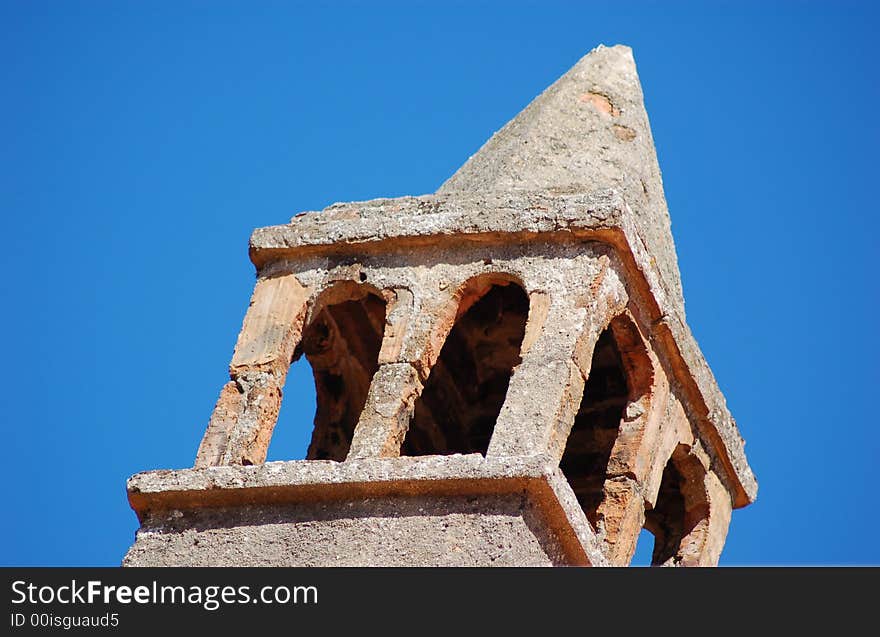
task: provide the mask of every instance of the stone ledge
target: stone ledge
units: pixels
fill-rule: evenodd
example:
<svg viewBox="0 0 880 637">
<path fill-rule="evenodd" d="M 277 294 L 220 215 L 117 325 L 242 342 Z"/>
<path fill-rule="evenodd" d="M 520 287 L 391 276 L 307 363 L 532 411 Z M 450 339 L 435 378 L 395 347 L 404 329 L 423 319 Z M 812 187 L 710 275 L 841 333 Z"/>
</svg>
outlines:
<svg viewBox="0 0 880 637">
<path fill-rule="evenodd" d="M 259 267 L 272 260 L 331 252 L 335 254 L 354 249 L 358 251 L 376 249 L 393 240 L 395 246 L 411 243 L 425 243 L 437 238 L 447 237 L 465 241 L 478 240 L 486 235 L 539 234 L 563 231 L 608 229 L 620 227 L 626 206 L 622 197 L 615 190 L 603 190 L 591 193 L 558 195 L 550 192 L 487 193 L 483 196 L 452 196 L 428 195 L 337 204 L 318 212 L 311 211 L 298 214 L 288 224 L 255 229 L 250 240 L 251 260 Z"/>
<path fill-rule="evenodd" d="M 548 527 L 556 534 L 571 564 L 603 566 L 607 563 L 594 533 L 562 473 L 545 456 L 523 457 L 484 457 L 479 454 L 465 455 L 359 459 L 339 463 L 330 461 L 297 461 L 273 462 L 251 466 L 228 466 L 193 469 L 151 471 L 132 475 L 127 484 L 129 501 L 141 521 L 156 512 L 205 508 L 321 502 L 411 496 L 456 496 L 525 493 L 541 513 Z"/>
</svg>

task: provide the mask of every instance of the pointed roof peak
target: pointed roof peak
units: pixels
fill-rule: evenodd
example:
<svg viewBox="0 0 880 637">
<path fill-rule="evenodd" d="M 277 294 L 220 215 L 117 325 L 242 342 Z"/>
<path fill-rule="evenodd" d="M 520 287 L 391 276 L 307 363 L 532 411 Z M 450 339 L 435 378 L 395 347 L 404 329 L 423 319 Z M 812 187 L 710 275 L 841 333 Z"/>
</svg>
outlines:
<svg viewBox="0 0 880 637">
<path fill-rule="evenodd" d="M 494 191 L 545 191 L 563 193 L 589 192 L 610 188 L 620 193 L 633 211 L 640 234 L 656 260 L 668 287 L 683 305 L 677 262 L 659 168 L 632 49 L 626 45 L 599 46 L 587 54 L 494 135 L 453 175 L 438 189 L 437 194 L 461 194 Z"/>
<path fill-rule="evenodd" d="M 632 155 L 634 150 L 643 151 L 646 144 L 653 150 L 639 82 L 631 49 L 623 45 L 608 46 L 600 45 L 585 56 L 494 135 L 438 190 L 438 194 L 469 191 L 528 189 L 594 190 L 601 175 L 589 168 L 615 160 L 618 155 Z"/>
</svg>

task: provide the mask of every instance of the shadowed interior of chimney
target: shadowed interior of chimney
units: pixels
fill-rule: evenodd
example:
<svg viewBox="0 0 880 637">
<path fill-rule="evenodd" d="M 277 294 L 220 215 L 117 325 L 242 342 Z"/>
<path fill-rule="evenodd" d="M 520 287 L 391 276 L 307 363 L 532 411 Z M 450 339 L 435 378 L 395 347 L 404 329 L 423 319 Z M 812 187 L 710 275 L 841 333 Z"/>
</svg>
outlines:
<svg viewBox="0 0 880 637">
<path fill-rule="evenodd" d="M 513 368 L 521 362 L 520 353 L 529 307 L 528 296 L 518 284 L 493 284 L 455 323 L 446 340 L 417 401 L 407 434 L 401 449 L 401 455 L 462 454 L 478 452 L 485 455 L 498 416 L 504 401 Z"/>
<path fill-rule="evenodd" d="M 589 521 L 596 527 L 597 511 L 604 497 L 603 489 L 610 457 L 629 398 L 627 377 L 622 358 L 609 326 L 598 338 L 594 350 L 589 376 L 586 382 L 583 395 L 560 465 Z"/>
<path fill-rule="evenodd" d="M 311 442 L 308 448 L 307 459 L 325 459 L 343 461 L 348 453 L 355 427 L 365 404 L 372 378 L 378 367 L 378 356 L 383 339 L 386 308 L 385 300 L 373 293 L 368 293 L 361 298 L 325 305 L 310 322 L 293 357 L 294 361 L 305 355 L 312 368 L 315 384 L 317 405 Z"/>
</svg>

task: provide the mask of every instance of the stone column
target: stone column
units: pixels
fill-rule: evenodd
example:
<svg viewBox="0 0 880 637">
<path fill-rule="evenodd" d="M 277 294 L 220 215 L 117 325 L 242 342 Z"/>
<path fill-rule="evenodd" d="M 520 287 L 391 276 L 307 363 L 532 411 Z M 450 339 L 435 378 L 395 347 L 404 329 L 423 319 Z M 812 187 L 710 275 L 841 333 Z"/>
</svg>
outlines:
<svg viewBox="0 0 880 637">
<path fill-rule="evenodd" d="M 685 460 L 680 462 L 681 471 L 687 482 L 683 491 L 685 503 L 685 526 L 688 531 L 682 539 L 677 553 L 673 559 L 671 565 L 680 566 L 716 566 L 726 539 L 732 512 L 732 500 L 730 494 L 711 467 L 709 458 L 702 445 L 696 442 Z"/>
<path fill-rule="evenodd" d="M 655 482 L 651 485 L 656 495 L 665 460 L 657 461 L 656 450 L 660 447 L 667 450 L 663 458 L 667 458 L 678 439 L 676 430 L 671 427 L 662 428 L 665 419 L 669 390 L 668 381 L 648 340 L 642 332 L 634 316 L 628 311 L 613 319 L 609 326 L 625 370 L 629 392 L 628 400 L 609 459 L 604 487 L 605 497 L 598 509 L 599 534 L 603 541 L 605 554 L 613 565 L 626 565 L 631 561 L 645 518 L 646 485 L 654 478 Z M 668 441 L 660 439 L 671 429 L 673 435 L 667 435 Z"/>
<path fill-rule="evenodd" d="M 385 295 L 389 305 L 382 345 L 379 355 L 379 367 L 373 378 L 365 405 L 355 430 L 347 459 L 375 457 L 397 457 L 409 426 L 415 403 L 421 393 L 425 379 L 454 320 L 456 301 L 448 285 L 438 293 L 434 292 L 435 281 L 419 284 L 412 283 L 412 288 L 398 287 L 386 291 Z"/>
<path fill-rule="evenodd" d="M 223 387 L 197 454 L 195 467 L 258 464 L 264 461 L 282 399 L 282 390 L 294 350 L 301 338 L 310 290 L 300 284 L 295 275 L 287 274 L 262 276 L 257 281 L 230 366 L 230 381 Z"/>
<path fill-rule="evenodd" d="M 610 320 L 626 306 L 627 295 L 623 284 L 605 256 L 598 258 L 598 274 L 585 268 L 580 273 L 581 287 L 573 288 L 570 283 L 573 272 L 566 273 L 557 286 L 544 286 L 530 293 L 530 309 L 522 351 L 522 362 L 514 370 L 487 454 L 495 456 L 510 455 L 531 456 L 545 454 L 558 462 L 562 455 L 581 400 L 596 340 Z"/>
</svg>

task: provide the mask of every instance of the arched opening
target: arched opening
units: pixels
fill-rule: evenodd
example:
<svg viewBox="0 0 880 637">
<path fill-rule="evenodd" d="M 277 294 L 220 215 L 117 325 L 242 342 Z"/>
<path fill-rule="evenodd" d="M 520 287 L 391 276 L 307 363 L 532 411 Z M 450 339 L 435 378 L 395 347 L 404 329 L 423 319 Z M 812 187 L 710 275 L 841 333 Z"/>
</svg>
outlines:
<svg viewBox="0 0 880 637">
<path fill-rule="evenodd" d="M 642 528 L 638 536 L 635 550 L 630 562 L 629 566 L 634 567 L 647 567 L 652 565 L 652 554 L 654 543 L 654 537 L 647 529 Z"/>
<path fill-rule="evenodd" d="M 689 537 L 693 534 L 699 525 L 708 523 L 709 505 L 704 486 L 705 470 L 696 458 L 688 455 L 688 447 L 680 445 L 675 451 L 664 469 L 656 502 L 653 508 L 646 511 L 644 528 L 654 536 L 654 544 L 651 561 L 651 565 L 680 565 L 687 559 L 684 549 Z"/>
<path fill-rule="evenodd" d="M 655 379 L 654 359 L 636 321 L 627 311 L 613 319 L 599 336 L 594 346 L 590 370 L 578 410 L 559 465 L 570 484 L 586 516 L 595 529 L 601 530 L 606 541 L 616 546 L 622 528 L 621 524 L 631 510 L 632 498 L 641 497 L 631 485 L 645 470 L 642 442 L 651 413 Z"/>
<path fill-rule="evenodd" d="M 401 449 L 401 455 L 414 455 L 486 453 L 493 430 L 505 398 L 513 368 L 521 362 L 520 353 L 529 307 L 528 297 L 520 285 L 507 281 L 493 282 L 478 299 L 463 294 L 458 317 L 447 337 L 416 404 L 409 428 Z"/>
<path fill-rule="evenodd" d="M 654 537 L 654 543 L 651 562 L 652 566 L 663 564 L 674 557 L 685 534 L 684 524 L 685 518 L 685 502 L 682 492 L 683 478 L 674 461 L 671 458 L 664 469 L 655 507 L 646 512 L 645 530 L 649 531 Z"/>
<path fill-rule="evenodd" d="M 294 352 L 293 361 L 284 390 L 285 397 L 270 449 L 270 459 L 289 442 L 301 451 L 293 457 L 343 461 L 348 454 L 355 427 L 365 404 L 371 381 L 378 367 L 378 356 L 383 339 L 386 309 L 386 301 L 372 288 L 344 281 L 324 292 L 314 303 L 310 319 Z M 314 425 L 305 450 L 303 434 L 307 408 L 313 394 L 315 404 Z M 308 377 L 302 359 L 303 355 L 310 366 L 314 383 L 314 394 L 303 388 L 297 388 L 297 381 Z"/>
<path fill-rule="evenodd" d="M 586 381 L 582 399 L 559 466 L 567 479 L 588 519 L 595 528 L 597 523 L 597 513 L 604 496 L 604 488 L 609 461 L 630 396 L 629 386 L 625 367 L 610 326 L 602 332 L 595 345 L 589 376 Z"/>
</svg>

